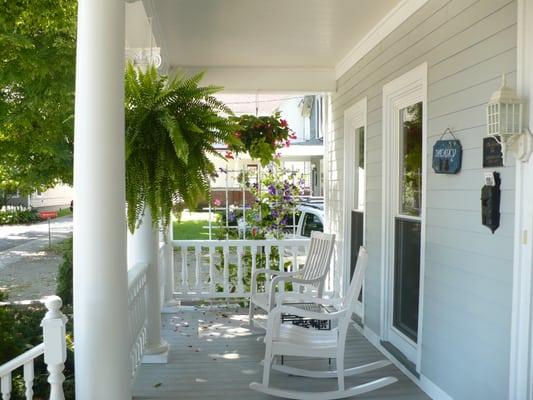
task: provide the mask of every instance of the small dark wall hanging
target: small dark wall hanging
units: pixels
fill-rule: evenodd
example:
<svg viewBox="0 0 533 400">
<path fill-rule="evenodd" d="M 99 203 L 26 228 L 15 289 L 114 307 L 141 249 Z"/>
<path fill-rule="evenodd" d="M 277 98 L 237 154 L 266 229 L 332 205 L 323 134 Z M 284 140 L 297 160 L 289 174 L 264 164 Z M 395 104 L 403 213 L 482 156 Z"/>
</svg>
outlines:
<svg viewBox="0 0 533 400">
<path fill-rule="evenodd" d="M 500 187 L 501 183 L 500 174 L 496 172 L 485 174 L 485 184 L 482 188 L 481 193 L 481 208 L 482 224 L 490 229 L 493 234 L 500 224 L 500 198 L 501 194 Z"/>
<path fill-rule="evenodd" d="M 484 137 L 483 140 L 483 168 L 503 167 L 503 161 L 501 145 L 492 137 Z"/>
<path fill-rule="evenodd" d="M 451 129 L 447 128 L 433 147 L 433 153 L 432 166 L 435 173 L 442 174 L 456 174 L 461 170 L 462 156 L 462 146 L 459 140 L 457 140 Z M 446 134 L 450 134 L 453 138 L 453 139 L 444 140 L 442 139 Z"/>
</svg>

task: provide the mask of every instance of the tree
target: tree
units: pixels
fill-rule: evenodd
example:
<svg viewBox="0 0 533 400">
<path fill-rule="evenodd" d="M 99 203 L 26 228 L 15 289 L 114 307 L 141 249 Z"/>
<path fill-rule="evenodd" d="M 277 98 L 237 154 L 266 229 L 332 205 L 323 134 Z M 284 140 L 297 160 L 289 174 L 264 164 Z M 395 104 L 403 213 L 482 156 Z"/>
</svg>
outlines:
<svg viewBox="0 0 533 400">
<path fill-rule="evenodd" d="M 42 190 L 60 181 L 72 184 L 74 94 L 76 39 L 76 18 L 77 2 L 72 0 L 0 0 L 0 175 L 10 182 L 14 182 L 25 191 Z"/>
<path fill-rule="evenodd" d="M 126 140 L 126 197 L 128 208 L 128 224 L 130 231 L 134 231 L 137 223 L 141 220 L 146 207 L 150 208 L 154 222 L 162 221 L 164 225 L 168 225 L 173 203 L 183 203 L 190 207 L 195 206 L 197 201 L 209 195 L 209 179 L 216 173 L 215 167 L 209 158 L 210 155 L 220 156 L 215 148 L 215 144 L 239 145 L 240 141 L 235 134 L 236 126 L 221 114 L 232 114 L 231 110 L 213 96 L 220 88 L 212 86 L 203 87 L 198 86 L 204 74 L 199 74 L 189 78 L 179 76 L 170 80 L 165 76 L 159 76 L 155 67 L 151 66 L 144 72 L 130 64 L 127 69 L 125 82 L 126 94 L 125 102 Z"/>
</svg>

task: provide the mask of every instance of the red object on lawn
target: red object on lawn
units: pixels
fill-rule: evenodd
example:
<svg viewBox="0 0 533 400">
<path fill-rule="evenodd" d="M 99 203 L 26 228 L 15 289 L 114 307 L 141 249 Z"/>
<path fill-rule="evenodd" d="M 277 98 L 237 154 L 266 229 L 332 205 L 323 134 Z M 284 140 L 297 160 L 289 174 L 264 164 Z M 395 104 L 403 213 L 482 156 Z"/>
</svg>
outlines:
<svg viewBox="0 0 533 400">
<path fill-rule="evenodd" d="M 49 218 L 57 218 L 57 211 L 43 211 L 39 212 L 39 217 L 44 220 L 48 219 Z"/>
</svg>

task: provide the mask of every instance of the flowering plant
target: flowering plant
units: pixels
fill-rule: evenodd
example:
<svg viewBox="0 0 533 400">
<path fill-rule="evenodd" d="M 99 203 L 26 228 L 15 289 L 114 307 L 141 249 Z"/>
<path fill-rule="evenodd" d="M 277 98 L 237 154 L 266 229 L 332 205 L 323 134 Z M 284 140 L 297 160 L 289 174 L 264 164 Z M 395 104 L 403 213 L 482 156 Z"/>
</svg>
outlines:
<svg viewBox="0 0 533 400">
<path fill-rule="evenodd" d="M 296 139 L 296 134 L 290 129 L 286 120 L 281 118 L 281 114 L 277 112 L 270 116 L 262 116 L 244 115 L 237 117 L 230 117 L 231 122 L 237 125 L 237 130 L 234 135 L 239 138 L 242 143 L 234 143 L 229 145 L 225 157 L 229 159 L 233 159 L 233 153 L 248 152 L 253 159 L 258 159 L 264 167 L 272 162 L 278 162 L 277 150 L 285 147 L 289 147 L 292 139 Z"/>
<path fill-rule="evenodd" d="M 283 237 L 287 227 L 294 224 L 294 218 L 297 208 L 300 203 L 299 196 L 303 194 L 304 186 L 304 180 L 302 175 L 296 172 L 286 170 L 272 166 L 262 178 L 262 188 L 255 184 L 251 185 L 250 189 L 255 199 L 250 211 L 247 215 L 247 225 L 251 227 L 252 238 L 274 237 L 279 238 Z"/>
</svg>

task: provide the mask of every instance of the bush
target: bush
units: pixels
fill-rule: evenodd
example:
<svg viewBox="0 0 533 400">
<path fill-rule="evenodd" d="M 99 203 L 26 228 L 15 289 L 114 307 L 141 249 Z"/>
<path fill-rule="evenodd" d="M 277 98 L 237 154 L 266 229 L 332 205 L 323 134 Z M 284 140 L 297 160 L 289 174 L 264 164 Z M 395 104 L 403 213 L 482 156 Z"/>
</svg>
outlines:
<svg viewBox="0 0 533 400">
<path fill-rule="evenodd" d="M 10 360 L 42 342 L 42 330 L 40 323 L 46 311 L 44 305 L 37 303 L 26 305 L 8 305 L 0 306 L 0 352 L 0 365 Z M 48 374 L 42 356 L 35 360 L 34 399 L 44 399 L 49 397 L 49 386 L 47 382 Z M 70 340 L 68 340 L 67 357 L 64 373 L 66 379 L 63 385 L 66 399 L 74 399 L 74 355 Z M 22 367 L 13 372 L 13 390 L 11 400 L 20 400 L 25 399 L 24 388 L 24 382 L 22 374 Z M 67 326 L 67 332 L 69 336 L 72 331 L 71 317 Z M 72 310 L 68 307 L 64 307 L 63 312 L 68 315 Z"/>
<path fill-rule="evenodd" d="M 73 247 L 73 240 L 71 238 L 64 241 L 62 245 L 63 249 L 63 261 L 58 270 L 56 294 L 63 300 L 63 305 L 72 305 L 73 299 Z"/>
<path fill-rule="evenodd" d="M 23 209 L 19 210 L 12 210 L 0 211 L 0 225 L 26 224 L 36 222 L 40 220 L 39 215 L 37 211 L 32 209 Z"/>
</svg>

